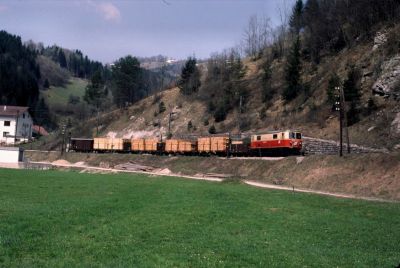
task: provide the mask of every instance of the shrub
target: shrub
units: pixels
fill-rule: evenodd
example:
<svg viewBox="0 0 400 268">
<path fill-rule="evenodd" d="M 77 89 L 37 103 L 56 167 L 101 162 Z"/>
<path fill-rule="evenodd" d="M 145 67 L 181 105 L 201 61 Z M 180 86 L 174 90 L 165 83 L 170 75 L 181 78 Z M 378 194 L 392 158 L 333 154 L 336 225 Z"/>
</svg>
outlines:
<svg viewBox="0 0 400 268">
<path fill-rule="evenodd" d="M 266 108 L 264 107 L 260 110 L 259 115 L 260 119 L 263 120 L 266 118 Z"/>
<path fill-rule="evenodd" d="M 162 100 L 159 104 L 158 111 L 159 114 L 163 113 L 166 109 L 165 105 L 163 101 Z"/>
<path fill-rule="evenodd" d="M 216 134 L 216 129 L 214 125 L 210 126 L 209 131 L 208 129 L 209 134 Z"/>
<path fill-rule="evenodd" d="M 193 129 L 193 125 L 191 119 L 188 123 L 187 127 L 188 131 L 191 131 Z"/>
</svg>

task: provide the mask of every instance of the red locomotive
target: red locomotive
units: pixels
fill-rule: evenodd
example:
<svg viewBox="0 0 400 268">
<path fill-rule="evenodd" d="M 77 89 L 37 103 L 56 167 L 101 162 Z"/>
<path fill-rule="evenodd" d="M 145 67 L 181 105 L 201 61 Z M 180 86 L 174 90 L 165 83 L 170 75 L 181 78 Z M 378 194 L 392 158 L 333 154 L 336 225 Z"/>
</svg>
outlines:
<svg viewBox="0 0 400 268">
<path fill-rule="evenodd" d="M 275 131 L 264 134 L 251 135 L 251 139 L 250 148 L 253 152 L 255 152 L 261 155 L 267 153 L 279 152 L 286 153 L 284 152 L 291 153 L 299 153 L 302 148 L 302 136 L 300 132 L 296 131 L 287 130 L 285 131 Z"/>
</svg>

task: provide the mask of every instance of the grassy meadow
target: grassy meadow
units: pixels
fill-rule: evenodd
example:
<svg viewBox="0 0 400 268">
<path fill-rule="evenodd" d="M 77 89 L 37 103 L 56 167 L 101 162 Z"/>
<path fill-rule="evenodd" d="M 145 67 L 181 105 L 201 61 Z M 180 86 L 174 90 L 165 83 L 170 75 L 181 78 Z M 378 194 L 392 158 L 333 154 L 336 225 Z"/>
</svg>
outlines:
<svg viewBox="0 0 400 268">
<path fill-rule="evenodd" d="M 68 103 L 69 97 L 71 95 L 79 97 L 82 99 L 84 95 L 86 86 L 87 86 L 87 81 L 79 78 L 71 78 L 64 88 L 63 86 L 56 87 L 51 87 L 49 90 L 43 91 L 43 93 L 47 102 L 50 106 L 63 104 L 64 105 Z"/>
<path fill-rule="evenodd" d="M 80 267 L 84 266 L 107 267 L 269 267 L 394 267 L 400 263 L 400 204 L 372 202 L 340 199 L 315 195 L 258 189 L 236 183 L 217 183 L 162 177 L 150 177 L 142 175 L 118 174 L 81 174 L 76 172 L 12 170 L 0 169 L 0 267 Z"/>
</svg>

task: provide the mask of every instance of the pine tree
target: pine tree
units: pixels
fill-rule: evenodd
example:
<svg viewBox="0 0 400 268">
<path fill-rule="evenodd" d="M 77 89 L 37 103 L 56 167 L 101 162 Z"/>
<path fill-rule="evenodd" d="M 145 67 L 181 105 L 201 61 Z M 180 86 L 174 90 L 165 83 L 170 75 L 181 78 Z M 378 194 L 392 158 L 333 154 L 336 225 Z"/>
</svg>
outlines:
<svg viewBox="0 0 400 268">
<path fill-rule="evenodd" d="M 184 68 L 183 66 L 180 78 L 178 82 L 178 87 L 179 87 L 182 94 L 186 95 L 190 95 L 198 91 L 199 87 L 201 86 L 200 77 L 200 73 L 196 65 L 197 62 L 195 58 L 193 58 L 189 57 L 189 58 L 186 62 Z"/>
<path fill-rule="evenodd" d="M 361 96 L 359 85 L 360 78 L 360 74 L 358 70 L 353 66 L 352 66 L 349 72 L 346 80 L 344 83 L 343 88 L 345 97 L 345 101 L 350 103 L 350 107 L 347 113 L 348 121 L 348 125 L 351 125 L 359 121 L 359 104 Z"/>
<path fill-rule="evenodd" d="M 294 99 L 299 93 L 302 87 L 301 85 L 300 76 L 301 65 L 300 56 L 300 50 L 301 46 L 299 37 L 298 35 L 294 42 L 291 50 L 287 60 L 287 65 L 285 71 L 285 76 L 286 86 L 283 93 L 283 98 L 288 101 Z"/>
<path fill-rule="evenodd" d="M 99 70 L 98 72 L 95 72 L 91 79 L 90 83 L 87 86 L 85 90 L 84 100 L 88 103 L 93 105 L 97 108 L 99 108 L 102 101 L 107 95 L 105 94 L 106 92 L 104 86 L 104 81 Z"/>
<path fill-rule="evenodd" d="M 272 75 L 271 66 L 269 62 L 266 62 L 262 67 L 263 74 L 262 75 L 262 101 L 265 103 L 270 102 L 272 98 L 274 93 L 272 89 L 271 80 Z"/>
<path fill-rule="evenodd" d="M 128 56 L 119 59 L 112 68 L 113 95 L 114 101 L 117 106 L 122 107 L 128 103 L 133 103 L 141 99 L 146 93 L 142 85 L 143 85 L 142 81 L 143 71 L 140 67 L 140 63 L 136 57 Z"/>
<path fill-rule="evenodd" d="M 58 56 L 58 61 L 60 65 L 60 67 L 65 68 L 67 68 L 67 63 L 66 59 L 65 54 L 62 49 L 59 49 Z"/>
<path fill-rule="evenodd" d="M 43 85 L 44 88 L 47 89 L 50 87 L 50 84 L 47 78 L 46 78 Z"/>
<path fill-rule="evenodd" d="M 304 8 L 303 1 L 301 0 L 297 0 L 293 8 L 292 14 L 290 18 L 289 25 L 291 30 L 294 34 L 298 35 L 303 25 L 303 6 Z"/>
</svg>

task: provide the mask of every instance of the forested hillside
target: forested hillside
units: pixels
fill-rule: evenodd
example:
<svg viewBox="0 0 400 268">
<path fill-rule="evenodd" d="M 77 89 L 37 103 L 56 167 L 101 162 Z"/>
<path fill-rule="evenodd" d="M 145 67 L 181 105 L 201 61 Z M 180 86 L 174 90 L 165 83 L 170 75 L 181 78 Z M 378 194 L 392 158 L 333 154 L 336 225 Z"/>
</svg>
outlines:
<svg viewBox="0 0 400 268">
<path fill-rule="evenodd" d="M 13 35 L 11 35 L 4 31 L 0 31 L 0 103 L 3 104 L 27 106 L 34 107 L 38 101 L 39 93 L 39 89 L 38 82 L 41 76 L 40 69 L 36 61 L 37 53 L 26 48 L 22 43 L 20 37 Z"/>
<path fill-rule="evenodd" d="M 315 0 L 304 1 L 298 0 L 278 28 L 272 28 L 267 19 L 253 16 L 245 30 L 243 45 L 212 55 L 206 63 L 198 64 L 194 58 L 189 58 L 183 68 L 176 88 L 140 102 L 132 107 L 122 116 L 112 119 L 103 118 L 100 135 L 135 136 L 167 135 L 170 120 L 172 135 L 194 135 L 208 133 L 239 132 L 253 132 L 286 128 L 300 129 L 308 136 L 337 140 L 339 135 L 338 116 L 334 104 L 337 100 L 336 86 L 343 88 L 345 95 L 345 105 L 351 142 L 372 146 L 392 148 L 397 144 L 400 133 L 399 87 L 400 83 L 400 49 L 399 2 L 394 0 L 380 1 L 353 1 L 339 0 L 335 1 Z"/>
<path fill-rule="evenodd" d="M 163 89 L 171 86 L 175 81 L 175 77 L 163 69 L 153 71 L 142 68 L 137 58 L 130 56 L 122 58 L 110 65 L 105 65 L 98 61 L 91 60 L 79 50 L 71 50 L 54 45 L 46 47 L 41 43 L 30 41 L 23 44 L 20 37 L 1 31 L 0 36 L 0 98 L 1 104 L 29 106 L 36 123 L 51 129 L 56 129 L 62 125 L 71 125 L 75 122 L 84 120 L 100 112 L 106 112 L 117 107 L 124 107 Z"/>
</svg>

